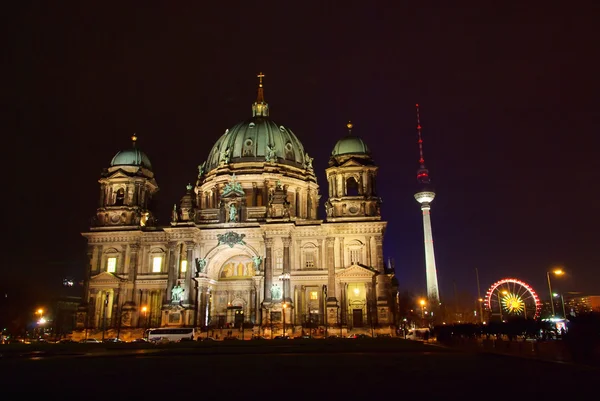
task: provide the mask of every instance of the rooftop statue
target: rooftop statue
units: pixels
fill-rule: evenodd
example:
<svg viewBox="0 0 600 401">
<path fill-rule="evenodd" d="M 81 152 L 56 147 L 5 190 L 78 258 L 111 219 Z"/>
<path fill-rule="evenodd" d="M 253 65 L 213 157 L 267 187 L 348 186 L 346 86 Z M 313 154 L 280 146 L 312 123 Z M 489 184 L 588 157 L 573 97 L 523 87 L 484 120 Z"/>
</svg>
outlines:
<svg viewBox="0 0 600 401">
<path fill-rule="evenodd" d="M 231 179 L 224 187 L 222 196 L 225 197 L 232 195 L 230 194 L 235 194 L 240 196 L 244 196 L 245 194 L 243 189 L 241 185 L 237 180 L 235 174 L 233 174 Z"/>
<path fill-rule="evenodd" d="M 271 144 L 267 145 L 267 153 L 265 157 L 265 160 L 268 162 L 275 162 L 276 160 L 275 146 Z"/>
<path fill-rule="evenodd" d="M 206 166 L 206 161 L 205 161 L 200 165 L 198 165 L 198 178 L 202 178 L 200 177 L 204 174 Z"/>
<path fill-rule="evenodd" d="M 313 169 L 312 160 L 313 162 L 314 158 L 310 157 L 308 153 L 306 153 L 305 156 L 305 168 L 311 170 Z"/>
</svg>

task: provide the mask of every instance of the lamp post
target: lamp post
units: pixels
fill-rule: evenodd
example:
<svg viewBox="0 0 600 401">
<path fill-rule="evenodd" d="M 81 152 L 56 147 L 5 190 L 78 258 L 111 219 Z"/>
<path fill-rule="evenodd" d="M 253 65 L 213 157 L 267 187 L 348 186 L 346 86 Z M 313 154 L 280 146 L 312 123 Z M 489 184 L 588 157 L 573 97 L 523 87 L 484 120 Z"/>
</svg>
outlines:
<svg viewBox="0 0 600 401">
<path fill-rule="evenodd" d="M 502 309 L 502 303 L 500 295 L 500 291 L 499 293 L 498 291 L 498 295 L 499 311 L 500 319 L 501 323 L 503 322 Z M 503 295 L 507 295 L 509 293 L 505 290 L 501 291 L 501 292 Z"/>
<path fill-rule="evenodd" d="M 144 316 L 144 322 L 145 328 L 147 331 L 148 327 L 148 322 L 147 315 L 148 307 L 144 305 L 145 306 L 142 306 L 141 310 Z"/>
<path fill-rule="evenodd" d="M 424 299 L 421 299 L 419 302 L 421 306 L 422 316 L 422 327 L 426 326 L 425 325 L 424 310 L 426 302 Z"/>
<path fill-rule="evenodd" d="M 553 298 L 553 294 L 551 286 L 550 273 L 552 273 L 548 271 L 547 274 L 548 289 L 549 289 L 550 300 L 552 313 L 552 317 L 556 316 L 555 315 L 555 311 Z M 564 274 L 564 272 L 560 269 L 556 269 L 552 271 L 553 275 L 560 276 Z"/>
<path fill-rule="evenodd" d="M 102 332 L 102 341 L 103 343 L 105 338 L 106 324 L 106 316 L 108 304 L 109 298 L 108 300 L 109 295 L 107 291 L 104 301 L 103 312 L 103 318 L 102 325 L 103 323 Z"/>
<path fill-rule="evenodd" d="M 286 334 L 286 326 L 285 328 L 286 320 L 286 314 L 287 304 L 284 302 L 282 306 L 282 312 L 283 330 L 283 335 L 285 338 Z"/>
<path fill-rule="evenodd" d="M 42 330 L 42 326 L 40 325 L 44 322 L 43 319 L 44 319 L 43 315 L 44 311 L 42 308 L 38 308 L 35 312 L 36 315 L 39 315 L 39 318 L 37 322 L 38 326 L 38 337 L 41 337 Z"/>
<path fill-rule="evenodd" d="M 567 319 L 566 318 L 566 313 L 565 309 L 564 302 L 563 294 L 561 293 L 562 294 L 553 293 L 553 297 L 559 297 L 560 295 L 561 301 L 562 308 L 563 314 L 563 318 Z"/>
</svg>

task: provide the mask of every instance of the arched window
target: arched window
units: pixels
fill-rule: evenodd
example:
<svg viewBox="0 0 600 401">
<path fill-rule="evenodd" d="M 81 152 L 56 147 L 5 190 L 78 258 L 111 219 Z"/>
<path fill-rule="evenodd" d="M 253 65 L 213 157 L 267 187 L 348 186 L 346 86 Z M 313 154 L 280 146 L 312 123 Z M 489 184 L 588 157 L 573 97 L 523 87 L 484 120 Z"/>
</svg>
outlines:
<svg viewBox="0 0 600 401">
<path fill-rule="evenodd" d="M 118 206 L 123 206 L 124 204 L 125 192 L 123 188 L 119 188 L 116 193 L 115 205 Z"/>
<path fill-rule="evenodd" d="M 359 240 L 353 240 L 348 245 L 348 254 L 351 265 L 358 264 L 363 264 L 363 250 L 364 246 Z"/>
<path fill-rule="evenodd" d="M 318 269 L 317 251 L 318 249 L 314 243 L 308 243 L 302 247 L 302 257 L 301 268 L 305 270 L 311 270 Z"/>
<path fill-rule="evenodd" d="M 163 249 L 159 248 L 154 248 L 150 253 L 149 264 L 150 262 L 149 271 L 151 273 L 162 273 L 164 265 L 164 259 L 165 253 Z"/>
<path fill-rule="evenodd" d="M 104 270 L 109 273 L 117 273 L 118 261 L 118 259 L 119 253 L 117 249 L 111 248 L 106 251 L 104 257 L 105 260 L 104 264 L 105 268 Z"/>
<path fill-rule="evenodd" d="M 359 195 L 358 190 L 358 184 L 354 177 L 351 177 L 347 179 L 346 184 L 346 195 L 349 196 L 357 196 Z"/>
</svg>

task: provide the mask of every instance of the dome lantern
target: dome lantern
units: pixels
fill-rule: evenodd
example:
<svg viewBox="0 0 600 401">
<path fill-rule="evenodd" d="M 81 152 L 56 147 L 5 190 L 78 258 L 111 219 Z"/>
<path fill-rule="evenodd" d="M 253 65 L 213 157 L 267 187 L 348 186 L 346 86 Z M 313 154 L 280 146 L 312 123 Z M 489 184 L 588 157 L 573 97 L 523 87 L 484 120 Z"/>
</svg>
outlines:
<svg viewBox="0 0 600 401">
<path fill-rule="evenodd" d="M 269 113 L 268 103 L 265 102 L 264 96 L 263 79 L 265 76 L 261 71 L 257 76 L 259 79 L 259 84 L 257 96 L 257 99 L 252 106 L 253 117 L 261 116 L 264 117 L 268 117 Z"/>
</svg>

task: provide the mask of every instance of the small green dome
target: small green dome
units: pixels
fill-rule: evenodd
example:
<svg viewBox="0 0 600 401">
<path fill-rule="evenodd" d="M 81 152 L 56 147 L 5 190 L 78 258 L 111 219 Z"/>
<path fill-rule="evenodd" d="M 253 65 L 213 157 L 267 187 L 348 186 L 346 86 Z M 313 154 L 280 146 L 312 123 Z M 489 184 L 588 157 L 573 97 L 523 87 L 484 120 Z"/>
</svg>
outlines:
<svg viewBox="0 0 600 401">
<path fill-rule="evenodd" d="M 113 166 L 137 166 L 144 167 L 152 171 L 152 167 L 149 159 L 147 155 L 139 149 L 135 147 L 134 148 L 118 152 L 113 158 L 110 165 Z"/>
<path fill-rule="evenodd" d="M 370 154 L 368 147 L 360 137 L 353 135 L 348 135 L 337 142 L 332 152 L 333 156 L 348 154 Z"/>
</svg>

